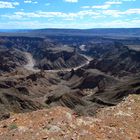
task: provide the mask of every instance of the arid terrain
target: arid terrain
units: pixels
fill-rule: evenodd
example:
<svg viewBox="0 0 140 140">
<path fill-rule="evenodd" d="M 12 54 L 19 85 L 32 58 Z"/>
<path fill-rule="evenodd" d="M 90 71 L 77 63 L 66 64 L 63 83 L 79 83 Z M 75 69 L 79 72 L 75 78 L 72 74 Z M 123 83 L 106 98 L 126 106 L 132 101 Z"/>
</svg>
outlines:
<svg viewBox="0 0 140 140">
<path fill-rule="evenodd" d="M 35 140 L 91 140 L 101 140 L 105 139 L 120 140 L 128 140 L 126 139 L 136 140 L 140 139 L 140 113 L 139 111 L 140 99 L 139 95 L 131 95 L 118 105 L 113 107 L 109 107 L 99 110 L 94 117 L 86 116 L 79 116 L 71 110 L 67 108 L 61 107 L 55 107 L 47 109 L 39 110 L 31 113 L 19 114 L 13 114 L 8 120 L 1 121 L 0 128 L 0 134 L 1 140 L 12 140 L 17 139 L 28 140 L 26 139 Z"/>
<path fill-rule="evenodd" d="M 115 36 L 116 30 L 103 30 L 101 34 L 98 30 L 98 34 L 92 34 L 91 31 L 83 31 L 74 30 L 66 32 L 65 30 L 44 30 L 46 29 L 25 32 L 0 33 L 0 117 L 0 140 L 46 140 L 44 139 L 51 140 L 107 140 L 135 140 L 140 139 L 140 54 L 140 40 L 139 36 L 134 36 L 134 33 L 129 32 L 128 36 L 124 36 L 123 32 Z M 137 29 L 137 34 L 140 32 Z"/>
</svg>

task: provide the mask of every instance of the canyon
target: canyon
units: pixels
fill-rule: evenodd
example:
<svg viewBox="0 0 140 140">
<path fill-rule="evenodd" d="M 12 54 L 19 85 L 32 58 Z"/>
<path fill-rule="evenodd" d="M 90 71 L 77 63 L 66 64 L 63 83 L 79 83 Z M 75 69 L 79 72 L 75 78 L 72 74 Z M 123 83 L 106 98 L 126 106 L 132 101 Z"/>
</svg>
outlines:
<svg viewBox="0 0 140 140">
<path fill-rule="evenodd" d="M 31 138 L 33 133 L 35 134 L 38 130 L 38 136 L 34 135 L 34 139 L 52 139 L 55 135 L 62 139 L 69 139 L 73 137 L 84 139 L 80 134 L 82 133 L 88 140 L 93 138 L 98 139 L 113 139 L 115 135 L 120 135 L 125 139 L 129 138 L 135 139 L 139 139 L 140 135 L 139 123 L 136 124 L 133 118 L 137 118 L 139 121 L 139 104 L 140 82 L 140 38 L 131 34 L 128 36 L 124 36 L 123 33 L 115 36 L 114 31 L 106 30 L 107 34 L 98 35 L 92 34 L 90 30 L 84 32 L 76 30 L 68 30 L 67 32 L 62 30 L 44 30 L 46 29 L 24 32 L 0 33 L 0 121 L 0 137 L 2 140 L 7 139 L 24 139 Z M 125 118 L 126 119 L 125 128 L 120 124 Z M 11 125 L 16 123 L 15 129 L 9 129 L 9 125 Z M 119 127 L 125 130 L 123 134 L 120 132 Z M 70 130 L 67 134 L 60 130 L 68 131 L 67 126 Z M 29 123 L 35 131 L 31 132 Z M 50 128 L 45 128 L 45 133 L 44 130 L 45 124 Z M 62 126 L 63 120 L 66 126 Z M 50 120 L 44 116 L 47 115 L 50 119 Z M 27 122 L 22 123 L 26 118 Z M 129 122 L 130 120 L 131 127 L 129 128 Z M 31 121 L 33 115 L 35 119 Z M 48 122 L 43 125 L 43 121 Z M 39 125 L 41 125 L 41 130 L 39 130 Z M 21 135 L 17 134 L 20 130 Z M 117 118 L 113 115 L 117 114 Z M 44 137 L 46 133 L 48 137 Z M 106 132 L 111 131 L 111 134 Z M 38 115 L 39 120 L 36 119 Z M 62 123 L 58 124 L 60 120 Z M 79 130 L 79 126 L 82 128 Z"/>
</svg>

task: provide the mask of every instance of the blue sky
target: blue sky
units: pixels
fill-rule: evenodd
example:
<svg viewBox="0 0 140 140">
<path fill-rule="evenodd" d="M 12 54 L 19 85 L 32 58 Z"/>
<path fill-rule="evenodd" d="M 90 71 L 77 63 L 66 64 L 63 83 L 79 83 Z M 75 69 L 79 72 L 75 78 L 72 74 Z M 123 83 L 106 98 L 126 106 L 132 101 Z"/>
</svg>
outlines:
<svg viewBox="0 0 140 140">
<path fill-rule="evenodd" d="M 45 28 L 78 28 L 82 29 L 91 28 L 113 28 L 140 27 L 140 0 L 0 0 L 0 29 L 12 29 Z"/>
</svg>

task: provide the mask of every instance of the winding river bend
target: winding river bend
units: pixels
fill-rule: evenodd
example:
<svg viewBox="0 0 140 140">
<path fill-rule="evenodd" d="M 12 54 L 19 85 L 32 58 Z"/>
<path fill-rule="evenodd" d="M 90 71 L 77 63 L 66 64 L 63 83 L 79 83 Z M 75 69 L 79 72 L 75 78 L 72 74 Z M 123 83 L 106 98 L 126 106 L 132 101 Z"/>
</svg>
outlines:
<svg viewBox="0 0 140 140">
<path fill-rule="evenodd" d="M 40 70 L 40 69 L 35 68 L 35 65 L 36 63 L 32 55 L 30 54 L 32 53 L 25 52 L 25 56 L 26 56 L 28 63 L 23 67 L 26 69 L 30 71 L 37 72 L 41 71 Z M 67 71 L 71 71 L 72 68 L 75 70 L 76 70 L 84 66 L 89 64 L 92 59 L 92 58 L 85 55 L 81 54 L 83 56 L 88 60 L 83 64 L 80 65 L 76 67 L 62 69 L 58 70 L 47 70 L 45 71 L 52 72 Z"/>
</svg>

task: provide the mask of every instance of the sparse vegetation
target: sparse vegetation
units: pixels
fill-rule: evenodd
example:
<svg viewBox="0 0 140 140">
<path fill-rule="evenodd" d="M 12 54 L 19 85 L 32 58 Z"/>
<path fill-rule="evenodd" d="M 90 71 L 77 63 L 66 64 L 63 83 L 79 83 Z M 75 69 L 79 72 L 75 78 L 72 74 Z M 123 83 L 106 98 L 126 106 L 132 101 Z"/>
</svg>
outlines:
<svg viewBox="0 0 140 140">
<path fill-rule="evenodd" d="M 42 106 L 47 109 L 51 108 L 50 107 L 49 105 L 45 104 Z"/>
<path fill-rule="evenodd" d="M 17 129 L 18 128 L 17 124 L 11 124 L 9 127 L 10 130 Z"/>
</svg>

